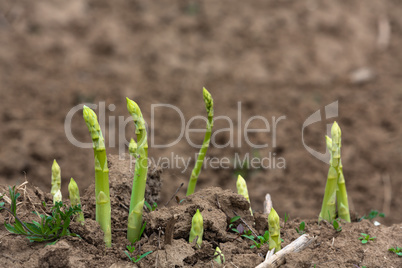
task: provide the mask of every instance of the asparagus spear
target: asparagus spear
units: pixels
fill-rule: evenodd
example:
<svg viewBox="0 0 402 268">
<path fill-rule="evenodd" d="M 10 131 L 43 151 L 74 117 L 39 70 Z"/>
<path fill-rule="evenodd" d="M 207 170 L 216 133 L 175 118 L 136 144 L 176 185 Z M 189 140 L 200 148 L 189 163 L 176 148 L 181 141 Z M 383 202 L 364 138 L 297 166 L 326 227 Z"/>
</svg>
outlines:
<svg viewBox="0 0 402 268">
<path fill-rule="evenodd" d="M 109 170 L 107 164 L 107 159 L 104 139 L 96 115 L 93 110 L 84 105 L 83 116 L 89 130 L 93 143 L 95 166 L 95 186 L 96 208 L 96 220 L 100 225 L 105 235 L 104 240 L 107 247 L 111 247 L 111 208 L 110 204 L 109 181 Z M 103 195 L 99 195 L 102 191 Z"/>
<path fill-rule="evenodd" d="M 275 208 L 271 208 L 271 210 L 268 216 L 268 220 L 269 232 L 270 236 L 269 237 L 269 250 L 275 248 L 275 252 L 277 252 L 282 249 L 281 248 L 280 228 L 279 217 L 277 213 L 274 209 Z"/>
<path fill-rule="evenodd" d="M 238 175 L 238 178 L 236 184 L 237 190 L 239 192 L 237 193 L 241 195 L 250 203 L 248 192 L 246 181 L 244 179 L 241 175 Z M 250 204 L 250 210 L 252 216 L 253 214 Z"/>
<path fill-rule="evenodd" d="M 213 124 L 213 100 L 211 94 L 203 87 L 203 96 L 206 108 L 208 115 L 208 119 L 206 131 L 203 143 L 201 148 L 194 168 L 192 171 L 187 190 L 186 196 L 190 195 L 190 194 L 194 193 L 196 185 L 201 169 L 207 150 L 209 146 L 210 142 Z"/>
<path fill-rule="evenodd" d="M 127 102 L 127 108 L 132 117 L 136 127 L 137 145 L 136 152 L 133 151 L 137 156 L 135 167 L 132 190 L 129 213 L 128 222 L 127 239 L 132 243 L 140 239 L 140 233 L 142 226 L 142 218 L 145 192 L 148 167 L 148 152 L 147 135 L 145 127 L 145 122 L 138 104 L 128 98 L 126 98 Z"/>
<path fill-rule="evenodd" d="M 79 189 L 77 184 L 72 177 L 70 180 L 69 186 L 68 184 L 69 195 L 71 206 L 81 205 L 80 198 Z M 80 211 L 76 219 L 77 222 L 81 222 L 82 225 L 84 225 L 85 219 L 84 221 L 84 216 L 82 211 Z"/>
<path fill-rule="evenodd" d="M 334 152 L 332 165 L 337 169 L 337 173 L 338 177 L 337 184 L 338 188 L 336 194 L 337 200 L 338 216 L 348 222 L 351 222 L 350 218 L 348 202 L 346 187 L 343 172 L 343 168 L 341 160 L 341 130 L 338 124 L 335 121 L 333 125 L 334 130 L 334 134 L 331 133 L 332 137 L 332 151 Z"/>
<path fill-rule="evenodd" d="M 349 222 L 350 222 L 349 206 L 348 205 L 347 195 L 341 160 L 341 131 L 339 125 L 335 121 L 331 129 L 331 133 L 332 139 L 326 136 L 326 143 L 329 150 L 331 154 L 330 164 L 322 207 L 319 217 L 319 221 L 324 220 L 331 222 L 335 219 L 336 203 L 335 205 L 337 199 L 338 211 L 339 217 Z"/>
<path fill-rule="evenodd" d="M 54 196 L 57 192 L 57 191 L 61 189 L 61 172 L 60 167 L 55 159 L 52 165 L 52 175 L 51 186 L 52 184 L 51 190 L 51 194 Z"/>
<path fill-rule="evenodd" d="M 199 247 L 201 247 L 202 243 L 203 233 L 204 229 L 203 228 L 203 218 L 199 210 L 198 208 L 192 219 L 192 223 L 190 232 L 189 241 L 191 244 L 197 237 L 197 242 L 196 242 Z"/>
<path fill-rule="evenodd" d="M 214 258 L 214 259 L 218 264 L 222 264 L 225 263 L 225 258 L 219 247 L 216 247 L 215 254 L 213 255 L 217 255 L 217 254 L 219 255 Z"/>
</svg>

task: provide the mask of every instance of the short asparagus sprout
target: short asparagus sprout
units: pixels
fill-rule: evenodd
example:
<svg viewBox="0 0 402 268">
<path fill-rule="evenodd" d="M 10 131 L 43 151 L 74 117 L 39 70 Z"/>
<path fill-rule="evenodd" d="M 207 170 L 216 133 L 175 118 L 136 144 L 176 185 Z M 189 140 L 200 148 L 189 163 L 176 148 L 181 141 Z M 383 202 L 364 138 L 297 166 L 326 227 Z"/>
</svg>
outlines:
<svg viewBox="0 0 402 268">
<path fill-rule="evenodd" d="M 246 181 L 244 179 L 241 175 L 238 175 L 238 178 L 236 184 L 237 189 L 238 193 L 239 194 L 241 195 L 250 203 Z M 250 210 L 252 216 L 253 214 L 250 204 Z"/>
<path fill-rule="evenodd" d="M 332 139 L 326 135 L 326 143 L 329 150 L 331 154 L 330 164 L 325 191 L 322 207 L 319 217 L 319 221 L 324 220 L 331 222 L 335 219 L 336 206 L 335 202 L 337 201 L 338 211 L 338 216 L 348 222 L 350 222 L 350 217 L 347 194 L 341 159 L 341 129 L 335 121 L 331 129 L 331 133 Z"/>
<path fill-rule="evenodd" d="M 214 115 L 213 106 L 213 100 L 211 95 L 207 89 L 203 88 L 203 96 L 205 104 L 206 109 L 208 114 L 208 120 L 204 140 L 201 148 L 194 168 L 191 174 L 188 186 L 186 196 L 193 194 L 195 190 L 196 185 L 203 163 L 205 156 L 209 146 L 212 131 L 213 123 L 213 113 Z"/>
<path fill-rule="evenodd" d="M 80 198 L 79 189 L 77 184 L 73 178 L 71 178 L 70 181 L 69 186 L 68 184 L 69 195 L 71 206 L 74 206 L 81 205 Z M 85 219 L 84 221 L 84 216 L 82 211 L 79 211 L 77 215 L 76 221 L 79 222 L 84 225 Z"/>
<path fill-rule="evenodd" d="M 268 216 L 269 237 L 269 248 L 270 250 L 274 248 L 275 248 L 275 252 L 277 252 L 282 249 L 281 248 L 280 228 L 279 216 L 278 215 L 274 208 L 271 208 L 271 210 Z"/>
<path fill-rule="evenodd" d="M 107 159 L 104 139 L 96 115 L 93 110 L 84 105 L 83 116 L 89 130 L 93 142 L 93 146 L 95 163 L 95 186 L 96 208 L 96 220 L 100 225 L 104 233 L 104 239 L 106 246 L 111 247 L 111 208 L 110 204 L 109 181 L 109 170 L 107 164 Z"/>
<path fill-rule="evenodd" d="M 56 202 L 61 202 L 62 200 L 62 194 L 60 190 L 58 190 L 53 197 L 53 204 L 56 204 Z"/>
<path fill-rule="evenodd" d="M 52 178 L 51 183 L 52 187 L 51 188 L 51 193 L 53 197 L 57 192 L 57 191 L 61 189 L 61 172 L 60 167 L 57 162 L 55 159 L 52 165 Z"/>
<path fill-rule="evenodd" d="M 197 238 L 196 244 L 200 247 L 201 247 L 202 243 L 203 233 L 204 229 L 203 228 L 203 218 L 198 208 L 192 219 L 192 223 L 190 232 L 189 241 L 191 244 Z"/>
<path fill-rule="evenodd" d="M 213 255 L 219 255 L 214 258 L 214 259 L 218 264 L 222 264 L 225 263 L 225 258 L 219 247 L 216 247 L 215 254 Z"/>
<path fill-rule="evenodd" d="M 142 224 L 142 218 L 146 185 L 147 174 L 148 170 L 148 152 L 147 135 L 145 126 L 145 122 L 138 104 L 128 98 L 126 98 L 127 102 L 127 108 L 133 119 L 136 128 L 135 132 L 137 137 L 137 144 L 133 139 L 129 146 L 130 153 L 135 155 L 136 159 L 132 191 L 129 211 L 128 222 L 127 239 L 132 243 L 140 239 Z"/>
</svg>

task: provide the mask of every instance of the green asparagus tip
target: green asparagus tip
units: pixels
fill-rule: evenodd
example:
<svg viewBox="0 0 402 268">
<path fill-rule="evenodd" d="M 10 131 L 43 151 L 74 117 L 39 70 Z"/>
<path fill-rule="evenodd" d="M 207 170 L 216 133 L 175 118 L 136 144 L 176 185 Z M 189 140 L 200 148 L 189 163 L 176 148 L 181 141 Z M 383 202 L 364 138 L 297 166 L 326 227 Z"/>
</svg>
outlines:
<svg viewBox="0 0 402 268">
<path fill-rule="evenodd" d="M 91 127 L 93 127 L 97 125 L 98 124 L 97 117 L 94 111 L 88 107 L 84 105 L 83 110 L 83 116 L 87 124 L 90 124 Z"/>
<path fill-rule="evenodd" d="M 61 170 L 56 160 L 54 160 L 51 170 L 52 170 L 52 178 L 51 183 L 52 187 L 51 190 L 51 194 L 54 196 L 61 186 Z"/>
<path fill-rule="evenodd" d="M 90 132 L 92 140 L 95 140 L 99 139 L 100 127 L 98 122 L 97 117 L 94 111 L 88 107 L 84 105 L 83 110 L 83 117 Z"/>
<path fill-rule="evenodd" d="M 268 220 L 269 232 L 270 236 L 269 237 L 269 248 L 270 250 L 274 248 L 275 248 L 275 252 L 277 252 L 282 249 L 281 248 L 280 230 L 280 226 L 279 217 L 277 213 L 274 209 L 275 208 L 271 208 L 271 210 L 268 216 Z"/>
<path fill-rule="evenodd" d="M 57 175 L 60 174 L 60 167 L 55 159 L 54 160 L 54 161 L 52 165 L 52 171 L 53 175 Z"/>
<path fill-rule="evenodd" d="M 331 131 L 332 140 L 337 143 L 339 144 L 340 142 L 341 134 L 341 130 L 339 126 L 335 120 L 332 126 Z"/>
<path fill-rule="evenodd" d="M 237 180 L 236 185 L 238 192 L 238 194 L 242 195 L 244 197 L 250 202 L 249 199 L 248 191 L 246 182 L 242 176 L 240 175 L 238 175 L 238 179 Z"/>
<path fill-rule="evenodd" d="M 126 96 L 127 104 L 127 108 L 129 112 L 133 118 L 133 119 L 135 123 L 138 119 L 138 118 L 142 116 L 141 110 L 140 109 L 137 103 L 133 101 L 127 97 Z"/>
<path fill-rule="evenodd" d="M 197 236 L 198 238 L 196 243 L 201 247 L 202 243 L 203 231 L 204 231 L 203 224 L 203 218 L 198 208 L 197 211 L 194 215 L 192 219 L 192 224 L 190 232 L 189 242 L 192 243 Z"/>
<path fill-rule="evenodd" d="M 208 116 L 211 117 L 213 116 L 213 100 L 211 95 L 208 90 L 204 87 L 203 90 L 203 96 L 207 112 L 208 112 Z"/>
<path fill-rule="evenodd" d="M 71 196 L 71 193 L 75 193 L 79 192 L 78 186 L 73 178 L 72 179 L 71 177 L 70 182 L 68 186 L 68 189 Z"/>
</svg>

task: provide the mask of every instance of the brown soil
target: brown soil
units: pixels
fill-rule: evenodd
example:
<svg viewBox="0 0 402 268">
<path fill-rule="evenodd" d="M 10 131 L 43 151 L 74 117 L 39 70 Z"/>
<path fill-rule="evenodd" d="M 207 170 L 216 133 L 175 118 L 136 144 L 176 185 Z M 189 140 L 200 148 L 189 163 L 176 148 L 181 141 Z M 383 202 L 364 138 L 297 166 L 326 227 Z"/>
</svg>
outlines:
<svg viewBox="0 0 402 268">
<path fill-rule="evenodd" d="M 133 266 L 123 251 L 128 243 L 125 232 L 128 214 L 126 208 L 129 204 L 126 182 L 111 172 L 112 225 L 112 248 L 105 249 L 102 232 L 95 219 L 94 206 L 92 201 L 93 191 L 88 191 L 83 197 L 82 203 L 86 219 L 84 227 L 78 223 L 71 224 L 70 230 L 82 238 L 66 237 L 50 246 L 45 243 L 30 243 L 26 238 L 8 233 L 2 225 L 0 229 L 0 261 L 4 267 L 204 267 L 208 265 L 219 267 L 212 259 L 215 247 L 220 246 L 226 260 L 226 267 L 254 267 L 263 261 L 263 257 L 269 248 L 266 243 L 259 249 L 250 249 L 252 242 L 244 238 L 239 238 L 235 233 L 228 231 L 228 222 L 235 212 L 253 228 L 261 236 L 267 229 L 267 215 L 254 212 L 254 217 L 250 215 L 249 204 L 243 197 L 231 191 L 218 188 L 208 188 L 188 197 L 180 204 L 176 203 L 169 207 L 161 206 L 155 211 L 145 214 L 144 218 L 147 224 L 144 236 L 136 245 L 137 250 L 133 254 L 141 254 L 148 251 L 153 252 Z M 306 220 L 306 233 L 317 236 L 316 241 L 308 248 L 302 252 L 289 255 L 283 267 L 331 267 L 357 267 L 353 265 L 372 267 L 398 267 L 402 263 L 400 257 L 386 250 L 391 247 L 395 247 L 402 239 L 401 224 L 388 227 L 382 226 L 376 227 L 369 221 L 350 223 L 342 223 L 342 232 L 336 232 L 331 225 L 323 221 L 319 226 L 316 220 Z M 49 207 L 52 202 L 49 195 L 43 193 L 39 188 L 29 185 L 19 188 L 20 196 L 17 215 L 25 220 L 37 220 L 31 211 L 46 212 L 40 202 L 45 201 Z M 204 222 L 204 234 L 201 249 L 188 242 L 188 238 L 191 225 L 191 219 L 197 209 L 200 209 Z M 284 247 L 300 236 L 294 229 L 301 223 L 301 219 L 294 219 L 285 223 L 281 221 L 281 235 Z M 361 233 L 367 233 L 377 238 L 364 246 L 358 239 Z M 14 221 L 4 210 L 0 215 L 0 222 Z M 151 201 L 153 196 L 146 196 L 147 201 Z M 149 177 L 150 184 L 156 183 Z M 155 170 L 150 173 L 155 177 Z M 3 192 L 7 187 L 1 186 Z"/>
<path fill-rule="evenodd" d="M 402 36 L 402 5 L 397 1 L 293 1 L 254 1 L 250 3 L 217 1 L 178 1 L 162 3 L 139 1 L 76 0 L 72 1 L 1 1 L 0 6 L 0 125 L 0 182 L 11 185 L 21 183 L 26 177 L 47 192 L 50 188 L 50 169 L 53 159 L 57 159 L 62 169 L 62 177 L 68 181 L 73 176 L 82 189 L 91 185 L 94 176 L 92 150 L 75 147 L 67 140 L 63 124 L 69 110 L 77 104 L 106 102 L 117 106 L 114 111 L 106 110 L 106 116 L 128 116 L 124 97 L 129 96 L 141 105 L 146 121 L 150 120 L 151 104 L 168 103 L 176 106 L 185 113 L 186 120 L 196 115 L 206 116 L 201 94 L 202 86 L 206 86 L 215 98 L 215 116 L 227 115 L 237 122 L 237 102 L 242 101 L 242 127 L 250 116 L 261 115 L 267 118 L 286 116 L 277 126 L 277 147 L 272 148 L 272 137 L 260 132 L 251 137 L 254 144 L 268 143 L 269 148 L 256 151 L 246 144 L 242 135 L 242 145 L 231 148 L 210 148 L 207 156 L 234 159 L 235 154 L 257 153 L 264 157 L 273 152 L 286 160 L 286 170 L 267 169 L 251 170 L 246 174 L 253 207 L 261 210 L 264 195 L 269 191 L 277 204 L 278 213 L 282 216 L 286 212 L 293 217 L 315 218 L 320 208 L 328 166 L 310 155 L 302 145 L 301 132 L 303 122 L 315 111 L 339 99 L 339 122 L 343 132 L 344 171 L 350 198 L 360 216 L 374 209 L 387 213 L 383 222 L 388 224 L 401 222 L 402 194 L 401 164 L 402 139 L 400 95 L 402 60 L 401 44 Z M 173 141 L 179 134 L 180 121 L 176 112 L 155 112 L 155 143 Z M 209 167 L 201 173 L 198 189 L 214 186 L 235 190 L 234 169 L 214 169 Z M 186 184 L 192 170 L 179 168 L 164 172 L 165 183 L 161 201 L 166 201 L 182 181 Z M 156 159 L 174 154 L 194 161 L 194 154 L 199 152 L 184 140 L 167 150 L 150 148 L 149 154 Z M 324 135 L 327 121 L 309 126 L 305 132 L 306 144 L 321 152 L 325 150 Z M 81 115 L 74 115 L 72 122 L 72 132 L 79 141 L 91 142 Z M 388 46 L 377 46 L 378 24 L 385 21 L 392 29 Z M 361 83 L 350 82 L 350 74 L 361 68 L 370 70 L 375 75 Z M 105 135 L 109 153 L 118 154 L 117 143 L 109 144 L 109 136 L 118 137 L 119 133 L 109 133 L 106 126 Z M 221 132 L 216 136 L 220 145 L 231 139 L 228 133 Z M 127 141 L 134 135 L 131 122 L 125 132 Z M 228 127 L 227 122 L 215 122 L 214 131 Z M 191 135 L 192 142 L 200 142 L 203 137 Z M 67 183 L 63 183 L 63 193 L 67 194 Z M 257 120 L 252 127 L 260 127 Z M 184 196 L 186 186 L 179 193 Z"/>
</svg>

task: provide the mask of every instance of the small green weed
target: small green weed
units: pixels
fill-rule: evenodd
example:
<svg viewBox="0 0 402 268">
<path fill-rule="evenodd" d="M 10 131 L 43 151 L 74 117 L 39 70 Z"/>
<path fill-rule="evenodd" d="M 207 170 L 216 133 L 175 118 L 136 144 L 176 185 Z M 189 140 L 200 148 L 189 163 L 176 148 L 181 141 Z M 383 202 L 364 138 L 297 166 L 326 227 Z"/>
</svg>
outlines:
<svg viewBox="0 0 402 268">
<path fill-rule="evenodd" d="M 289 219 L 289 215 L 285 212 L 284 219 L 284 229 L 286 225 L 286 224 Z"/>
<path fill-rule="evenodd" d="M 388 251 L 392 252 L 399 256 L 400 257 L 402 257 L 402 248 L 400 247 L 393 248 L 395 247 L 388 249 Z"/>
<path fill-rule="evenodd" d="M 339 222 L 339 219 L 335 220 L 334 220 L 332 224 L 335 230 L 338 232 L 342 231 L 342 227 Z"/>
<path fill-rule="evenodd" d="M 155 201 L 152 205 L 152 206 L 146 201 L 144 201 L 144 203 L 147 208 L 150 212 L 153 211 L 155 211 L 157 208 L 157 204 Z"/>
<path fill-rule="evenodd" d="M 4 202 L 0 202 L 0 210 L 4 209 L 14 216 L 15 220 L 14 225 L 5 223 L 5 228 L 11 233 L 25 236 L 32 242 L 55 241 L 49 244 L 55 244 L 62 236 L 79 236 L 71 232 L 68 230 L 72 217 L 82 211 L 80 205 L 68 207 L 61 202 L 57 202 L 51 209 L 51 215 L 46 215 L 34 213 L 41 218 L 41 222 L 33 221 L 30 223 L 21 221 L 17 216 L 16 209 L 17 200 L 20 194 L 15 192 L 15 185 L 13 188 L 9 187 L 9 192 L 11 201 L 11 205 L 10 209 L 4 207 Z"/>
<path fill-rule="evenodd" d="M 134 244 L 130 244 L 132 245 L 127 245 L 126 247 L 128 251 L 129 252 L 125 251 L 124 252 L 130 260 L 131 262 L 136 263 L 146 256 L 153 252 L 151 251 L 149 251 L 141 255 L 137 255 L 136 257 L 131 257 L 130 254 L 131 254 L 135 251 L 135 247 Z M 146 222 L 145 221 L 140 231 L 140 233 L 139 237 L 141 238 L 142 235 L 144 231 L 146 226 Z M 138 240 L 134 241 L 137 242 Z"/>
<path fill-rule="evenodd" d="M 236 216 L 232 218 L 231 218 L 229 222 L 228 231 L 230 228 L 231 230 L 234 225 L 234 223 L 240 219 L 240 216 Z"/>
<path fill-rule="evenodd" d="M 253 233 L 252 232 L 251 230 L 245 230 L 244 226 L 241 224 L 239 224 L 236 228 L 232 228 L 231 230 L 236 233 L 237 233 L 242 236 L 245 235 L 249 236 Z"/>
<path fill-rule="evenodd" d="M 385 214 L 384 213 L 380 213 L 376 210 L 371 210 L 369 214 L 367 215 L 365 215 L 358 220 L 360 221 L 364 219 L 367 219 L 371 221 L 372 220 L 377 217 L 385 218 Z"/>
<path fill-rule="evenodd" d="M 305 232 L 305 223 L 306 222 L 302 221 L 299 226 L 299 228 L 295 228 L 295 229 L 299 235 L 303 235 Z"/>
<path fill-rule="evenodd" d="M 362 244 L 365 244 L 369 242 L 370 241 L 375 241 L 373 240 L 377 237 L 370 237 L 370 235 L 363 233 L 360 234 L 363 236 L 359 237 L 359 240 L 361 240 Z"/>
<path fill-rule="evenodd" d="M 149 251 L 141 255 L 137 255 L 136 257 L 131 257 L 130 254 L 131 254 L 135 251 L 135 247 L 136 246 L 132 245 L 125 246 L 129 252 L 125 251 L 124 252 L 130 260 L 131 262 L 136 263 L 140 261 L 141 259 L 145 257 L 151 253 L 153 252 L 151 251 Z"/>
<path fill-rule="evenodd" d="M 259 236 L 257 237 L 259 241 L 259 242 L 256 241 L 254 236 L 250 235 L 242 235 L 242 237 L 249 239 L 254 242 L 254 246 L 253 244 L 250 248 L 258 247 L 257 248 L 259 249 L 264 243 L 268 243 L 269 241 L 269 231 L 265 231 L 264 235 L 263 236 Z"/>
</svg>

